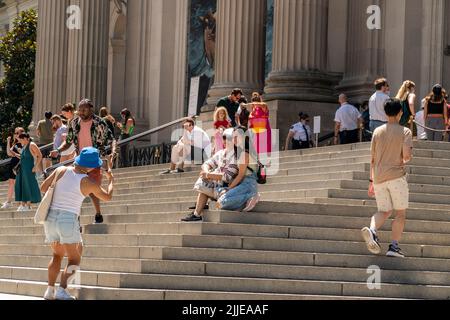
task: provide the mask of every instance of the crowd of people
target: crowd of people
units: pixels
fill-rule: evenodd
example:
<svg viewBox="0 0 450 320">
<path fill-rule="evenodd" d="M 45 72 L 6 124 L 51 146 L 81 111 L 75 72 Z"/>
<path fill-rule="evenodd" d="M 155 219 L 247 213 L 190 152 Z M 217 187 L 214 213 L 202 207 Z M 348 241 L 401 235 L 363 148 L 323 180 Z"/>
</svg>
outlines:
<svg viewBox="0 0 450 320">
<path fill-rule="evenodd" d="M 408 80 L 403 82 L 395 98 L 399 100 L 402 106 L 402 116 L 399 121 L 400 125 L 408 128 L 417 135 L 417 140 L 441 141 L 445 140 L 446 133 L 449 133 L 450 121 L 450 105 L 448 102 L 448 96 L 445 89 L 439 84 L 434 85 L 428 95 L 422 99 L 420 109 L 416 108 L 417 101 L 416 88 L 416 84 L 412 81 Z M 376 91 L 361 107 L 361 112 L 357 107 L 349 103 L 346 95 L 342 93 L 339 97 L 340 108 L 337 110 L 335 118 L 335 131 L 334 144 L 346 144 L 369 140 L 374 131 L 379 127 L 388 123 L 388 118 L 385 113 L 384 107 L 386 102 L 390 99 L 390 86 L 386 78 L 381 78 L 376 80 L 374 84 Z"/>
<path fill-rule="evenodd" d="M 102 107 L 98 116 L 94 112 L 94 105 L 90 100 L 84 99 L 79 103 L 77 111 L 73 104 L 69 103 L 63 106 L 60 113 L 55 115 L 50 112 L 45 112 L 45 118 L 38 123 L 37 130 L 38 144 L 34 143 L 28 133 L 22 128 L 16 128 L 13 134 L 7 139 L 7 152 L 11 160 L 8 172 L 9 184 L 7 199 L 2 205 L 1 209 L 12 209 L 14 200 L 20 204 L 17 211 L 31 211 L 31 204 L 38 204 L 42 199 L 37 185 L 39 180 L 43 177 L 42 173 L 53 164 L 66 162 L 72 160 L 86 147 L 94 147 L 100 150 L 102 158 L 112 163 L 116 154 L 116 136 L 123 140 L 133 136 L 135 125 L 135 120 L 128 108 L 121 111 L 122 122 L 116 121 L 106 107 Z M 98 199 L 93 194 L 92 199 L 96 212 L 95 223 L 102 223 L 103 219 Z M 120 160 L 125 166 L 128 162 L 128 151 L 126 145 L 121 147 Z M 95 170 L 89 174 L 91 178 L 101 184 L 101 170 Z M 53 150 L 47 146 L 53 146 Z"/>
</svg>

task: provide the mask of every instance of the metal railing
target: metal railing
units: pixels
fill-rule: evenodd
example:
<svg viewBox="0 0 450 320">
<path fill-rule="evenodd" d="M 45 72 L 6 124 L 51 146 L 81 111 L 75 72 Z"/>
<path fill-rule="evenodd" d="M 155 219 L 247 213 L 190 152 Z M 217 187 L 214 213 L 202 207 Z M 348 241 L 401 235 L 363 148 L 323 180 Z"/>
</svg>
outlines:
<svg viewBox="0 0 450 320">
<path fill-rule="evenodd" d="M 136 166 L 155 164 L 157 163 L 153 161 L 166 161 L 170 158 L 171 149 L 170 146 L 173 144 L 161 144 L 138 148 L 134 148 L 128 151 L 129 160 L 132 166 Z M 184 122 L 190 119 L 194 119 L 197 117 L 185 117 L 144 132 L 123 140 L 118 141 L 116 145 L 117 151 L 115 152 L 119 152 L 120 147 L 125 146 L 142 138 L 146 138 L 147 137 Z M 75 161 L 73 159 L 51 166 L 44 171 L 44 176 L 47 177 L 56 169 L 62 166 L 70 165 Z M 105 151 L 107 154 L 111 150 L 112 146 L 106 146 Z M 168 155 L 166 150 L 170 149 Z M 161 152 L 162 149 L 165 152 Z M 163 163 L 165 162 L 158 162 Z"/>
</svg>

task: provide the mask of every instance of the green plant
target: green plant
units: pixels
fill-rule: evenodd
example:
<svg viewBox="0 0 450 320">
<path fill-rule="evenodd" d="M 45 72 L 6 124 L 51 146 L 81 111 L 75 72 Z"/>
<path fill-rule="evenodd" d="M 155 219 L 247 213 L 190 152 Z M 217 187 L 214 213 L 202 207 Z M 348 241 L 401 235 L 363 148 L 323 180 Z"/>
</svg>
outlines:
<svg viewBox="0 0 450 320">
<path fill-rule="evenodd" d="M 18 126 L 28 128 L 32 118 L 32 110 L 34 95 L 34 83 L 36 54 L 37 22 L 37 14 L 35 10 L 28 10 L 20 13 L 13 23 L 13 28 L 4 37 L 0 38 L 0 59 L 4 67 L 4 78 L 0 83 L 0 135 L 2 150 L 1 158 L 5 157 L 5 142 L 8 135 L 13 128 Z"/>
</svg>

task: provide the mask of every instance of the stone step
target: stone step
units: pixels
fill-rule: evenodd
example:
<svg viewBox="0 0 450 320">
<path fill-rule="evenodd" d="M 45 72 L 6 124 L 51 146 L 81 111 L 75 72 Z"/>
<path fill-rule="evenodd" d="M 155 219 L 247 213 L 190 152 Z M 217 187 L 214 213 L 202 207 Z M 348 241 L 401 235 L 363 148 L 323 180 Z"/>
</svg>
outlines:
<svg viewBox="0 0 450 320">
<path fill-rule="evenodd" d="M 382 284 L 381 290 L 369 290 L 366 283 L 326 281 L 291 280 L 269 279 L 255 279 L 228 277 L 216 277 L 164 275 L 154 274 L 147 275 L 137 274 L 120 274 L 120 284 L 130 288 L 142 288 L 184 290 L 200 290 L 213 291 L 218 290 L 222 291 L 247 292 L 294 294 L 333 295 L 339 295 L 343 293 L 350 296 L 358 295 L 377 296 L 399 298 L 428 299 L 450 299 L 450 287 L 446 286 L 422 286 L 390 284 Z"/>
<path fill-rule="evenodd" d="M 182 247 L 209 248 L 236 249 L 273 251 L 294 252 L 308 252 L 336 254 L 369 255 L 366 245 L 362 241 L 354 242 L 334 240 L 287 239 L 275 238 L 251 237 L 205 235 L 201 236 L 187 235 L 182 235 Z M 402 244 L 402 248 L 408 257 L 427 257 L 430 253 L 430 257 L 439 258 L 448 258 L 448 253 L 445 246 L 428 246 L 421 244 Z M 383 254 L 388 250 L 388 244 L 382 241 L 389 241 L 387 237 L 386 239 L 381 239 L 382 243 Z M 149 240 L 144 242 L 148 245 L 151 245 Z"/>
<path fill-rule="evenodd" d="M 178 275 L 212 277 L 234 277 L 250 279 L 262 279 L 266 278 L 284 280 L 338 281 L 353 282 L 365 282 L 368 278 L 367 268 L 348 268 L 313 266 L 303 266 L 268 264 L 231 263 L 217 262 L 151 260 L 153 261 L 142 261 L 142 274 Z M 449 286 L 450 282 L 450 272 L 411 271 L 380 269 L 382 273 L 382 282 L 386 284 L 403 284 Z M 0 267 L 0 278 L 30 281 L 44 281 L 48 278 L 44 265 L 39 268 L 4 266 Z M 98 273 L 93 263 L 89 257 L 87 265 L 83 264 L 84 269 L 80 274 L 81 285 L 92 286 L 111 286 L 117 277 L 122 277 L 119 272 L 108 273 L 104 272 Z M 41 259 L 48 261 L 48 257 L 34 257 Z M 109 259 L 103 259 L 105 263 L 109 263 Z M 90 269 L 90 263 L 94 268 Z"/>
<path fill-rule="evenodd" d="M 409 197 L 411 202 L 423 203 L 438 204 L 450 205 L 450 199 L 447 195 L 437 194 L 415 193 L 410 193 Z M 372 200 L 368 196 L 366 190 L 344 189 L 328 189 L 330 199 L 331 198 L 338 198 L 351 199 Z"/>
<path fill-rule="evenodd" d="M 418 184 L 409 182 L 409 189 L 410 193 L 416 193 L 440 195 L 450 195 L 450 186 L 437 185 L 427 184 Z M 369 181 L 361 181 L 345 180 L 341 180 L 341 189 L 362 190 L 368 190 L 369 185 Z"/>
<path fill-rule="evenodd" d="M 356 207 L 301 204 L 303 205 L 279 205 L 287 213 L 260 212 L 256 211 L 248 214 L 228 211 L 205 211 L 204 222 L 284 226 L 297 226 L 331 228 L 360 228 L 368 223 L 369 217 L 376 212 L 376 208 Z M 134 226 L 147 223 L 176 223 L 186 216 L 187 208 L 185 212 L 161 213 L 123 214 L 104 215 L 105 224 L 101 226 L 92 225 L 92 216 L 82 216 L 81 225 L 87 225 L 86 232 L 112 232 L 121 233 L 126 230 L 125 226 L 128 224 L 131 233 Z M 430 210 L 426 211 L 411 209 L 408 213 L 408 223 L 404 231 L 410 232 L 437 233 L 450 233 L 450 218 L 447 211 L 438 211 Z M 31 231 L 38 234 L 42 232 L 42 226 L 35 226 L 32 218 L 14 219 L 1 219 L 0 232 L 22 230 L 27 234 Z M 262 203 L 255 209 L 266 210 L 266 203 Z M 388 221 L 383 230 L 390 230 Z M 121 225 L 117 228 L 109 228 L 115 226 Z"/>
<path fill-rule="evenodd" d="M 318 216 L 298 217 L 294 222 L 302 226 L 267 225 L 228 223 L 187 223 L 177 222 L 128 224 L 116 224 L 88 225 L 84 227 L 84 234 L 139 235 L 170 234 L 199 235 L 220 235 L 254 237 L 264 237 L 321 240 L 356 241 L 361 241 L 360 229 L 370 223 L 369 219 L 356 218 L 328 217 L 324 219 Z M 402 238 L 402 243 L 413 244 L 446 245 L 450 245 L 449 223 L 435 223 L 429 222 L 427 227 L 421 227 L 421 223 L 411 221 L 411 226 L 407 229 Z M 42 226 L 32 226 L 28 227 L 0 227 L 0 235 L 38 235 L 44 232 Z M 383 231 L 390 228 L 385 227 L 379 234 L 380 238 L 389 238 L 391 232 Z M 407 231 L 420 229 L 425 231 Z"/>
<path fill-rule="evenodd" d="M 262 227 L 253 229 L 266 230 L 267 235 L 255 237 L 245 235 L 233 236 L 234 229 L 229 230 L 230 235 L 223 235 L 224 230 L 218 230 L 211 227 L 205 231 L 204 236 L 198 235 L 163 235 L 159 234 L 135 235 L 110 235 L 103 237 L 99 235 L 85 235 L 84 240 L 87 245 L 152 246 L 180 246 L 214 248 L 240 248 L 262 250 L 314 252 L 329 253 L 367 254 L 367 249 L 361 237 L 359 230 L 342 230 L 313 228 L 292 228 L 290 238 L 283 237 L 273 228 Z M 448 257 L 448 253 L 440 248 L 447 245 L 449 235 L 413 234 L 407 233 L 402 240 L 402 248 L 408 256 L 419 257 L 423 255 L 423 246 L 430 245 L 431 249 L 435 249 L 435 253 L 439 258 Z M 15 235 L 1 235 L 0 239 L 2 244 L 44 244 L 44 237 L 37 235 L 25 235 L 21 236 Z M 385 232 L 380 232 L 382 241 L 389 241 L 391 233 Z M 383 246 L 387 251 L 388 243 L 383 242 Z M 203 239 L 208 239 L 208 243 L 198 242 Z M 279 233 L 288 228 L 279 228 Z M 269 230 L 275 236 L 270 236 Z M 219 242 L 218 239 L 222 240 L 224 243 Z M 313 233 L 323 233 L 319 235 Z"/>
<path fill-rule="evenodd" d="M 275 294 L 270 294 L 246 292 L 208 291 L 172 290 L 134 289 L 113 288 L 107 287 L 96 287 L 82 286 L 78 289 L 70 289 L 69 291 L 80 300 L 178 300 L 247 300 L 251 301 L 278 300 L 361 300 L 376 299 L 378 298 L 334 296 Z M 0 291 L 31 296 L 41 297 L 47 288 L 47 284 L 43 282 L 23 281 L 0 279 Z"/>
<path fill-rule="evenodd" d="M 333 267 L 366 268 L 371 265 L 376 265 L 385 270 L 435 271 L 440 272 L 448 272 L 450 263 L 450 247 L 437 248 L 430 246 L 422 247 L 430 257 L 396 259 L 380 256 L 357 255 L 351 254 L 329 254 L 254 250 L 194 248 L 180 247 L 149 247 L 127 246 L 122 247 L 110 246 L 95 246 L 89 245 L 84 247 L 83 258 L 93 258 L 98 259 L 102 258 L 123 259 L 164 260 L 214 262 L 238 263 L 289 265 Z M 0 255 L 5 256 L 50 256 L 50 248 L 45 245 L 0 245 Z M 441 258 L 435 258 L 438 252 Z M 448 258 L 442 258 L 445 254 Z"/>
<path fill-rule="evenodd" d="M 331 198 L 321 198 L 317 198 L 303 199 L 289 199 L 288 202 L 293 202 L 302 203 L 307 202 L 310 204 L 339 205 L 343 205 L 347 204 L 351 206 L 364 206 L 367 208 L 373 208 L 376 212 L 376 202 L 374 199 L 368 200 L 347 199 Z M 408 209 L 408 213 L 411 210 L 416 210 L 426 212 L 429 210 L 433 210 L 433 212 L 442 211 L 448 213 L 450 210 L 450 205 L 440 204 L 424 203 L 410 202 L 410 209 Z"/>
<path fill-rule="evenodd" d="M 160 194 L 164 193 L 168 196 L 175 195 L 182 197 L 191 195 L 195 181 L 190 183 L 186 184 L 153 187 L 149 186 L 145 186 L 129 189 L 118 190 L 115 194 L 113 201 L 121 201 L 129 199 L 129 195 L 133 195 L 133 199 L 149 199 L 153 196 L 158 198 L 162 198 Z M 339 188 L 342 184 L 340 180 L 334 179 L 328 180 L 302 181 L 294 182 L 270 183 L 258 186 L 258 191 L 262 193 L 277 191 L 290 191 L 310 189 L 333 188 Z M 135 198 L 136 195 L 139 198 Z"/>
</svg>

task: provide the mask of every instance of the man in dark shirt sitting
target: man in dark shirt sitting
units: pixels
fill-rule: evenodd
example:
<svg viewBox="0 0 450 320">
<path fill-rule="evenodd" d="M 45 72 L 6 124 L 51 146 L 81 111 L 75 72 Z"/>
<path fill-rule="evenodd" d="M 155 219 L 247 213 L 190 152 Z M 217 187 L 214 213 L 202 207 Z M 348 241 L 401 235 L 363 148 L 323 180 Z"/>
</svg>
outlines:
<svg viewBox="0 0 450 320">
<path fill-rule="evenodd" d="M 217 104 L 217 108 L 221 107 L 225 107 L 226 108 L 233 128 L 237 126 L 236 115 L 237 112 L 239 107 L 239 101 L 243 95 L 243 93 L 241 89 L 234 89 L 230 95 L 219 100 Z"/>
</svg>

